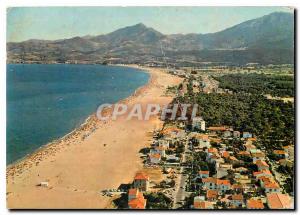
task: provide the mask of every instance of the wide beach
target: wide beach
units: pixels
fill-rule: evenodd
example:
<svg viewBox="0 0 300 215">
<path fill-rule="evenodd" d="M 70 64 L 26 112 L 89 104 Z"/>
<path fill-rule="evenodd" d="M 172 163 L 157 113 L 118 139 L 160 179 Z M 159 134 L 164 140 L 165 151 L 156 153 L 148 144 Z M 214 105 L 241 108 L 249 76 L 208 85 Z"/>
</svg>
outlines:
<svg viewBox="0 0 300 215">
<path fill-rule="evenodd" d="M 139 150 L 151 143 L 153 130 L 162 126 L 162 123 L 157 116 L 151 118 L 147 121 L 135 119 L 126 120 L 126 117 L 120 117 L 115 121 L 100 122 L 92 115 L 85 125 L 67 136 L 45 147 L 17 163 L 7 168 L 7 207 L 12 209 L 33 208 L 104 208 L 109 207 L 110 199 L 101 195 L 100 191 L 104 189 L 116 189 L 121 184 L 131 182 L 135 173 L 142 168 Z M 152 74 L 148 84 L 141 88 L 133 95 L 121 102 L 127 104 L 129 108 L 135 104 L 141 104 L 143 108 L 147 104 L 154 104 L 165 105 L 172 101 L 172 96 L 165 96 L 165 91 L 167 87 L 177 85 L 182 81 L 180 78 L 167 74 L 162 69 L 144 68 Z M 36 185 L 45 181 L 49 183 L 49 187 L 42 187 Z"/>
</svg>

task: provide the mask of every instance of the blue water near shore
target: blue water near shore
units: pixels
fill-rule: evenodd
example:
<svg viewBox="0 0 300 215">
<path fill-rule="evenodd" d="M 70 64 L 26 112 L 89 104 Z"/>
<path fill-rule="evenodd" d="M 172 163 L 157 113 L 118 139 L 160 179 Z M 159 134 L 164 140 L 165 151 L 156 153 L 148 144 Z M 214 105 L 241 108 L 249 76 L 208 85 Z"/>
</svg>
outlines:
<svg viewBox="0 0 300 215">
<path fill-rule="evenodd" d="M 68 64 L 50 65 L 31 64 L 25 65 L 13 65 L 7 65 L 7 165 L 23 157 L 49 142 L 59 138 L 70 132 L 83 123 L 88 116 L 95 112 L 100 104 L 107 103 L 114 103 L 131 95 L 138 88 L 146 84 L 149 78 L 149 74 L 132 68 L 112 66 L 92 65 L 66 65 Z"/>
</svg>

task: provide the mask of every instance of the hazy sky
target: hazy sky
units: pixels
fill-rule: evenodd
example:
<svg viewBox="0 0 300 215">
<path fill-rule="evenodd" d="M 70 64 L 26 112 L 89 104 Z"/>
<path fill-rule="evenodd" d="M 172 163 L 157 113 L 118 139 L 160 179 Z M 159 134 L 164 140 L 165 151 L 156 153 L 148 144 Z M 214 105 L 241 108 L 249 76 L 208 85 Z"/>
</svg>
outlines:
<svg viewBox="0 0 300 215">
<path fill-rule="evenodd" d="M 159 31 L 166 34 L 183 33 L 210 33 L 219 31 L 244 21 L 262 16 L 277 11 L 292 12 L 292 10 L 286 7 L 24 7 L 20 8 L 9 8 L 7 11 L 7 41 L 22 41 L 30 39 L 59 39 L 68 38 L 76 36 L 93 35 L 105 34 L 126 26 L 142 23 Z"/>
</svg>

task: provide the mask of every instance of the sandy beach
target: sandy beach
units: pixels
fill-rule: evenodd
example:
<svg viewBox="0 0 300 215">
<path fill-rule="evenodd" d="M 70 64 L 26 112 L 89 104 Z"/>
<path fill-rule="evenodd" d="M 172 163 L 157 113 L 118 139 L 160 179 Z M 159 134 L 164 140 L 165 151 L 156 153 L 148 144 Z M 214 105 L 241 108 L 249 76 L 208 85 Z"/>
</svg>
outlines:
<svg viewBox="0 0 300 215">
<path fill-rule="evenodd" d="M 126 120 L 126 116 L 120 117 L 115 121 L 109 120 L 107 122 L 99 121 L 95 116 L 91 116 L 88 120 L 86 124 L 79 129 L 59 140 L 55 141 L 19 162 L 7 167 L 7 207 L 11 209 L 25 209 L 36 208 L 45 209 L 49 208 L 58 209 L 79 208 L 94 209 L 109 208 L 110 197 L 101 196 L 100 191 L 106 189 L 114 189 L 118 188 L 120 184 L 131 182 L 135 173 L 142 168 L 139 150 L 152 142 L 152 131 L 162 126 L 162 123 L 157 116 L 152 117 L 147 121 L 135 119 Z M 141 88 L 133 95 L 121 102 L 128 104 L 129 108 L 138 103 L 143 107 L 147 104 L 151 104 L 156 103 L 162 105 L 168 104 L 172 100 L 172 96 L 165 96 L 165 91 L 168 86 L 178 85 L 183 79 L 167 74 L 160 69 L 146 68 L 152 74 L 148 84 Z M 46 182 L 50 183 L 48 187 L 44 187 L 36 186 L 41 182 Z"/>
</svg>

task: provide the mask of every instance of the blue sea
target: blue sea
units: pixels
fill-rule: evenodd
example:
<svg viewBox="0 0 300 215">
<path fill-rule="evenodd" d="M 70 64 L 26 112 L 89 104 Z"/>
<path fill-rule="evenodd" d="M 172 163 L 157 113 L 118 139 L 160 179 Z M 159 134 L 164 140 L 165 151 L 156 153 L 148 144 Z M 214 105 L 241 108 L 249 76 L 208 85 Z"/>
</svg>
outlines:
<svg viewBox="0 0 300 215">
<path fill-rule="evenodd" d="M 138 69 L 124 67 L 95 65 L 80 65 L 58 64 L 49 65 L 35 64 L 11 64 L 7 66 L 7 165 L 33 152 L 40 147 L 50 142 L 63 136 L 82 124 L 89 115 L 96 112 L 98 105 L 105 103 L 114 103 L 131 95 L 138 88 L 146 84 L 149 78 L 149 73 L 138 71 Z"/>
</svg>

